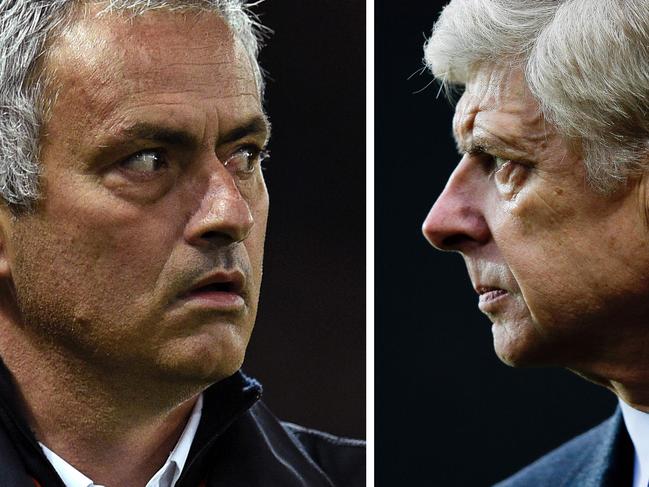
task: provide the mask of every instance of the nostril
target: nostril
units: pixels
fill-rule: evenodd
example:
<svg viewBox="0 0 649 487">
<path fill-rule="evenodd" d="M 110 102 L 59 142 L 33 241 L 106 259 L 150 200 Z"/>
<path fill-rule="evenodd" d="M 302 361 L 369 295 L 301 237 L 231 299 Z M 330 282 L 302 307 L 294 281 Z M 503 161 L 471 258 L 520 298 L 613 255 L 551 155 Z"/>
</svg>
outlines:
<svg viewBox="0 0 649 487">
<path fill-rule="evenodd" d="M 467 236 L 462 234 L 455 234 L 444 238 L 440 240 L 438 247 L 442 250 L 456 250 L 461 248 L 472 240 Z"/>
<path fill-rule="evenodd" d="M 232 244 L 237 241 L 231 232 L 225 231 L 222 232 L 218 231 L 211 231 L 206 231 L 197 236 L 197 239 L 193 241 L 193 245 L 203 246 L 206 245 L 211 246 L 215 245 L 220 246 L 228 246 Z"/>
<path fill-rule="evenodd" d="M 201 236 L 202 239 L 208 240 L 212 240 L 217 238 L 221 236 L 222 238 L 222 236 L 219 232 L 213 231 L 206 231 L 208 232 L 204 232 Z"/>
</svg>

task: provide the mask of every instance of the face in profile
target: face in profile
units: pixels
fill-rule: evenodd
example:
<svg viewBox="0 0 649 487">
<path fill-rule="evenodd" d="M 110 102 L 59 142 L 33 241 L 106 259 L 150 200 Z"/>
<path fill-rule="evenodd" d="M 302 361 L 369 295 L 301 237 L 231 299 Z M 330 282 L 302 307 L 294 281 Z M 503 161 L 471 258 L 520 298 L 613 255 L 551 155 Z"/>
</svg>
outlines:
<svg viewBox="0 0 649 487">
<path fill-rule="evenodd" d="M 56 82 L 48 88 L 55 101 L 42 136 L 42 197 L 33 212 L 3 219 L 6 268 L 16 288 L 18 307 L 26 326 L 50 345 L 101 369 L 120 369 L 166 380 L 216 381 L 233 373 L 241 364 L 256 315 L 262 271 L 262 257 L 269 200 L 259 162 L 269 134 L 251 64 L 244 48 L 216 14 L 187 15 L 158 11 L 132 19 L 108 15 L 97 20 L 91 12 L 57 40 L 45 66 Z"/>
<path fill-rule="evenodd" d="M 649 289 L 649 249 L 647 243 L 646 194 L 643 180 L 634 179 L 607 195 L 590 188 L 577 144 L 567 142 L 543 119 L 538 104 L 528 89 L 521 71 L 497 66 L 484 66 L 472 73 L 455 111 L 453 130 L 462 158 L 422 226 L 426 237 L 437 249 L 461 252 L 478 299 L 478 307 L 491 319 L 495 349 L 501 359 L 510 364 L 557 364 L 585 370 L 595 370 L 621 354 L 630 352 L 628 334 L 637 332 L 649 306 L 646 296 Z"/>
</svg>

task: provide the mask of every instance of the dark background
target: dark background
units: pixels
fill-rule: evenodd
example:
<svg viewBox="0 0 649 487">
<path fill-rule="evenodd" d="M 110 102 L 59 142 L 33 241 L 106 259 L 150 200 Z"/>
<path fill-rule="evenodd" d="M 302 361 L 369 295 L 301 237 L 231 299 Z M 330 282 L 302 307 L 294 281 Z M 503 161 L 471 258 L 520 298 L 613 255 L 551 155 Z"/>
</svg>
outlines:
<svg viewBox="0 0 649 487">
<path fill-rule="evenodd" d="M 443 2 L 377 2 L 375 9 L 376 191 L 375 250 L 376 270 L 376 486 L 486 486 L 504 478 L 551 449 L 609 416 L 617 403 L 612 394 L 564 370 L 507 368 L 494 355 L 489 321 L 478 311 L 477 301 L 460 256 L 435 252 L 421 236 L 420 226 L 458 160 L 451 137 L 452 108 L 443 95 L 436 99 L 438 88 L 429 73 L 417 74 L 422 65 L 424 37 L 429 35 Z"/>
<path fill-rule="evenodd" d="M 259 379 L 264 386 L 264 399 L 279 418 L 340 435 L 365 437 L 365 0 L 268 0 L 255 9 L 263 23 L 275 31 L 261 55 L 261 63 L 268 73 L 266 107 L 273 125 L 270 160 L 265 173 L 271 201 L 261 304 L 255 329 L 244 366 L 245 371 Z"/>
</svg>

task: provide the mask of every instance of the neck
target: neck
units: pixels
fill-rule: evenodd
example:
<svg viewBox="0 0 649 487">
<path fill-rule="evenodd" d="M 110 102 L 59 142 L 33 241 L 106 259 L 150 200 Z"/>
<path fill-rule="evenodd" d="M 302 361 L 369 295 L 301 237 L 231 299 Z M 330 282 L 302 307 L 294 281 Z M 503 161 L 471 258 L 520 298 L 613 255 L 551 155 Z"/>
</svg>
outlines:
<svg viewBox="0 0 649 487">
<path fill-rule="evenodd" d="M 621 399 L 633 408 L 649 414 L 649 383 L 642 383 L 610 381 L 609 388 Z"/>
<path fill-rule="evenodd" d="M 572 371 L 592 382 L 607 388 L 629 405 L 638 410 L 649 413 L 649 367 L 642 367 L 642 363 L 649 363 L 649 361 L 638 360 L 631 363 L 624 363 L 620 361 L 611 361 L 605 364 L 599 363 L 597 367 L 591 367 L 587 369 L 584 367 L 571 367 Z M 640 356 L 633 354 L 629 354 L 629 357 L 636 358 Z"/>
<path fill-rule="evenodd" d="M 36 344 L 19 333 L 3 333 L 0 337 L 0 354 L 17 382 L 24 413 L 38 440 L 95 482 L 107 486 L 144 486 L 164 463 L 180 437 L 201 389 L 189 391 L 186 386 L 162 384 L 144 378 L 90 368 L 87 362 L 65 355 L 50 345 Z"/>
</svg>

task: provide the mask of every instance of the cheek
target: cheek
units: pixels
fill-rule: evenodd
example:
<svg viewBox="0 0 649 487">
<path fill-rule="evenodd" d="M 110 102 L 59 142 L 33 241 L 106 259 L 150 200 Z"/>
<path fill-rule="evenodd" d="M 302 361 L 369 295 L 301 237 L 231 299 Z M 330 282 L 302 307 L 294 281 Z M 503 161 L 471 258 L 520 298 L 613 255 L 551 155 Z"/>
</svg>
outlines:
<svg viewBox="0 0 649 487">
<path fill-rule="evenodd" d="M 36 229 L 26 227 L 22 233 L 20 248 L 21 265 L 30 269 L 26 275 L 49 275 L 50 284 L 65 291 L 61 293 L 80 314 L 85 314 L 92 310 L 105 314 L 107 318 L 116 311 L 130 309 L 139 301 L 148 299 L 154 290 L 158 277 L 172 251 L 174 238 L 168 224 L 169 219 L 144 218 L 116 207 L 109 211 L 105 208 L 76 208 L 59 217 L 48 215 L 48 221 L 55 221 L 56 225 L 43 224 Z"/>
<path fill-rule="evenodd" d="M 548 188 L 543 185 L 537 183 L 534 188 L 527 188 L 520 191 L 514 199 L 500 202 L 499 214 L 503 215 L 503 221 L 510 222 L 520 238 L 527 239 L 536 239 L 540 236 L 550 237 L 559 236 L 565 232 L 567 228 L 575 219 L 577 203 L 566 196 L 565 190 L 560 187 L 552 187 Z"/>
<path fill-rule="evenodd" d="M 113 321 L 117 311 L 125 306 L 116 287 L 111 286 L 115 279 L 97 264 L 101 258 L 101 250 L 83 240 L 64 226 L 57 229 L 61 233 L 53 233 L 49 228 L 31 225 L 18 225 L 13 235 L 11 263 L 12 277 L 17 291 L 19 306 L 26 323 L 35 328 L 45 327 L 45 334 L 59 337 L 84 336 L 86 340 L 92 340 L 98 329 L 109 330 L 114 328 Z M 90 322 L 102 323 L 101 327 L 89 326 Z"/>
<path fill-rule="evenodd" d="M 534 321 L 543 327 L 570 328 L 600 321 L 616 313 L 624 312 L 624 307 L 647 291 L 647 278 L 645 269 L 649 269 L 647 238 L 638 232 L 638 219 L 633 206 L 626 201 L 615 201 L 591 194 L 584 196 L 575 191 L 569 192 L 570 198 L 556 191 L 531 193 L 502 212 L 502 218 L 494 234 L 505 260 L 516 280 Z"/>
<path fill-rule="evenodd" d="M 173 247 L 174 236 L 164 219 L 138 217 L 117 207 L 103 211 L 86 207 L 62 214 L 47 213 L 45 218 L 17 224 L 12 237 L 12 272 L 18 295 L 20 308 L 26 322 L 41 330 L 43 336 L 57 337 L 81 351 L 124 349 L 143 342 L 133 337 L 149 336 L 154 341 L 158 328 L 152 324 L 160 323 L 163 317 L 165 290 L 161 277 Z"/>
<path fill-rule="evenodd" d="M 575 205 L 558 190 L 540 192 L 529 192 L 522 194 L 513 202 L 504 203 L 501 207 L 498 220 L 494 226 L 494 237 L 506 263 L 517 281 L 522 296 L 534 321 L 540 324 L 554 323 L 578 312 L 582 300 L 589 299 L 584 290 L 584 273 L 592 256 L 591 248 L 585 244 L 591 228 L 585 228 L 580 224 Z"/>
<path fill-rule="evenodd" d="M 101 277 L 112 277 L 111 281 L 121 288 L 129 287 L 131 291 L 137 293 L 139 288 L 148 289 L 154 283 L 172 251 L 176 237 L 168 222 L 173 218 L 146 218 L 112 214 L 110 219 L 87 215 L 84 226 L 78 229 L 78 234 L 74 240 L 72 251 L 78 253 L 80 259 L 87 260 L 92 264 Z"/>
</svg>

